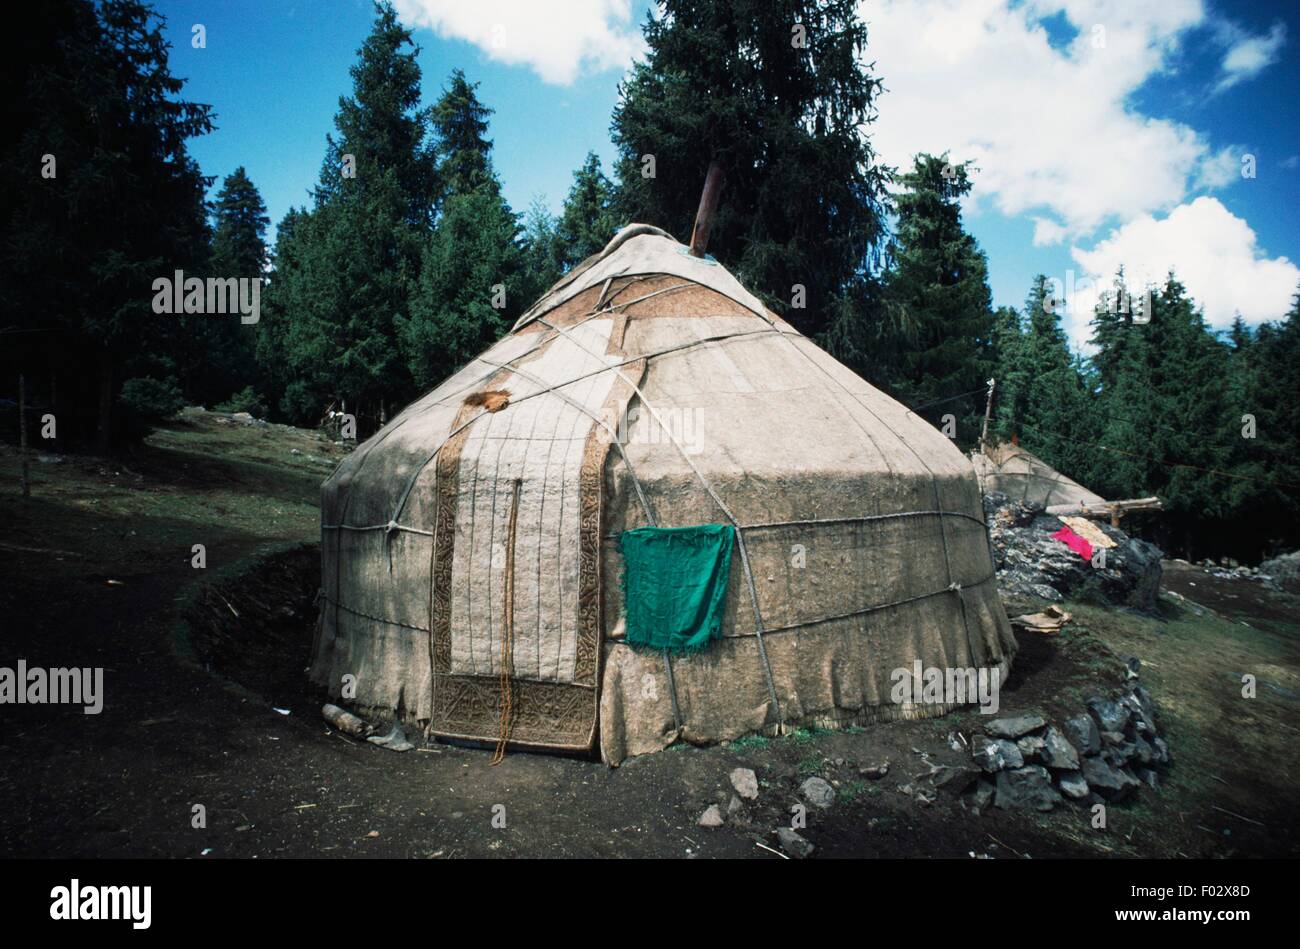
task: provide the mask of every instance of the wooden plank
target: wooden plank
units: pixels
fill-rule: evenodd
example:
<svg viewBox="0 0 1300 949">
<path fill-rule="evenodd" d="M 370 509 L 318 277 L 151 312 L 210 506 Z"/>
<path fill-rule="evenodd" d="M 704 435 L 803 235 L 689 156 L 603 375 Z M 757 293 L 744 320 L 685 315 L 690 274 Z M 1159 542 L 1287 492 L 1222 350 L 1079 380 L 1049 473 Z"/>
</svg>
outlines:
<svg viewBox="0 0 1300 949">
<path fill-rule="evenodd" d="M 704 256 L 722 184 L 722 170 L 717 161 L 710 163 L 702 193 L 690 241 L 689 252 L 692 256 L 699 257 Z"/>
</svg>

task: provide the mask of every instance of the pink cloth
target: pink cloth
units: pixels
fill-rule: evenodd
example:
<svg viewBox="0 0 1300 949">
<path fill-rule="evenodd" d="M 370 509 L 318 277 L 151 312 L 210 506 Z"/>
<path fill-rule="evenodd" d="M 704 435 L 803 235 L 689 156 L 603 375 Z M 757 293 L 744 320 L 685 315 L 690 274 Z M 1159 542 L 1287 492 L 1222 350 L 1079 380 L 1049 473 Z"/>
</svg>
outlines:
<svg viewBox="0 0 1300 949">
<path fill-rule="evenodd" d="M 1084 538 L 1077 534 L 1067 526 L 1063 527 L 1051 536 L 1064 543 L 1084 559 L 1090 561 L 1093 553 L 1092 545 Z"/>
</svg>

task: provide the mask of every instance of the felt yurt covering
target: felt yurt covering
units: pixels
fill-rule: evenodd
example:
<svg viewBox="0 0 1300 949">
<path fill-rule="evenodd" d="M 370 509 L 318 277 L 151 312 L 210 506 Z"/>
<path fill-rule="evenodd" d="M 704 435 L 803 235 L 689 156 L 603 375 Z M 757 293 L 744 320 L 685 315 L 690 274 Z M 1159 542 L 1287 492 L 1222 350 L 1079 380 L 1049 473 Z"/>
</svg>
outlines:
<svg viewBox="0 0 1300 949">
<path fill-rule="evenodd" d="M 1103 507 L 1106 503 L 1103 498 L 1064 475 L 1018 444 L 1006 442 L 972 452 L 971 459 L 984 493 L 1001 492 L 1013 500 L 1039 504 L 1046 507 L 1086 505 L 1092 507 Z"/>
<path fill-rule="evenodd" d="M 890 701 L 896 668 L 997 669 L 1005 681 L 1015 646 L 995 585 L 978 484 L 969 461 L 936 429 L 861 379 L 775 315 L 714 260 L 698 258 L 660 229 L 632 224 L 553 287 L 489 350 L 408 407 L 348 456 L 322 487 L 322 612 L 309 675 L 363 714 L 395 715 L 437 737 L 576 751 L 594 748 L 610 764 L 681 741 L 705 743 L 808 726 L 835 727 L 941 714 L 953 705 Z M 625 530 L 731 524 L 735 537 L 718 637 L 687 654 L 628 646 L 620 538 Z"/>
</svg>

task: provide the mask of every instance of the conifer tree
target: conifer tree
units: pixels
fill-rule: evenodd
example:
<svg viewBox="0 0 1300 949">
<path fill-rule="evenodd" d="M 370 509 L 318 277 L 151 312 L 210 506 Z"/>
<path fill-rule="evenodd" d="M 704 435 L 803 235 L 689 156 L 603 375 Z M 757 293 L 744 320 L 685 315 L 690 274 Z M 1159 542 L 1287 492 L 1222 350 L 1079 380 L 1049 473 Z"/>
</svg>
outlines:
<svg viewBox="0 0 1300 949">
<path fill-rule="evenodd" d="M 152 313 L 151 282 L 180 269 L 197 276 L 206 263 L 209 236 L 204 208 L 206 180 L 187 150 L 187 140 L 212 130 L 210 107 L 183 99 L 183 81 L 171 74 L 161 17 L 139 0 L 52 0 L 32 8 L 23 39 L 28 54 L 9 64 L 7 144 L 0 156 L 0 223 L 0 286 L 6 310 L 21 327 L 58 333 L 65 356 L 59 370 L 59 432 L 71 443 L 93 441 L 100 453 L 110 451 L 126 417 L 115 403 L 125 381 L 136 376 L 161 381 L 176 377 L 184 329 L 176 315 Z"/>
<path fill-rule="evenodd" d="M 1024 333 L 1021 316 L 1015 307 L 998 307 L 994 315 L 994 351 L 996 355 L 996 364 L 993 376 L 996 383 L 990 439 L 995 443 L 1019 438 L 1018 423 L 1024 412 L 1024 403 L 1029 373 L 1024 353 Z"/>
<path fill-rule="evenodd" d="M 973 444 L 979 434 L 985 402 L 981 389 L 994 369 L 995 324 L 988 284 L 986 259 L 973 238 L 962 227 L 959 201 L 971 188 L 968 165 L 951 163 L 947 158 L 924 154 L 916 156 L 912 170 L 898 177 L 903 190 L 896 196 L 897 224 L 889 248 L 890 265 L 884 289 L 886 308 L 896 314 L 891 322 L 905 328 L 888 371 L 893 393 L 907 404 L 920 405 L 946 400 L 926 414 L 932 419 L 951 413 L 957 422 L 957 438 L 965 445 Z"/>
<path fill-rule="evenodd" d="M 1017 424 L 1022 442 L 1033 452 L 1066 475 L 1082 475 L 1089 467 L 1094 431 L 1088 393 L 1085 389 L 1078 362 L 1071 352 L 1061 319 L 1062 301 L 1053 298 L 1046 276 L 1036 275 L 1025 303 L 1025 330 L 1022 343 L 1023 401 Z"/>
<path fill-rule="evenodd" d="M 422 248 L 435 214 L 440 185 L 431 141 L 429 110 L 420 106 L 420 69 L 410 31 L 402 27 L 390 2 L 378 2 L 372 27 L 351 70 L 353 95 L 341 98 L 309 221 L 298 220 L 291 259 L 298 272 L 275 291 L 275 314 L 293 324 L 277 334 L 288 342 L 287 369 L 293 380 L 284 389 L 291 402 L 281 406 L 299 421 L 316 418 L 332 403 L 357 416 L 361 435 L 370 432 L 416 391 L 397 338 L 418 278 Z"/>
<path fill-rule="evenodd" d="M 559 222 L 542 200 L 536 199 L 524 215 L 522 240 L 523 248 L 523 265 L 526 277 L 520 293 L 524 301 L 536 300 L 559 279 L 566 270 L 566 262 L 559 238 L 558 229 Z"/>
<path fill-rule="evenodd" d="M 574 173 L 574 183 L 570 190 L 558 223 L 557 236 L 559 254 L 565 268 L 569 268 L 603 249 L 614 234 L 618 226 L 616 213 L 612 205 L 614 187 L 602 172 L 600 160 L 594 152 L 589 152 L 582 166 Z"/>
<path fill-rule="evenodd" d="M 643 27 L 648 53 L 621 86 L 611 130 L 617 150 L 617 204 L 620 219 L 659 226 L 684 241 L 689 237 L 707 170 L 716 159 L 726 178 L 707 250 L 776 311 L 830 347 L 837 356 L 859 357 L 870 345 L 873 314 L 862 309 L 872 298 L 865 284 L 882 248 L 885 175 L 866 135 L 874 118 L 879 82 L 862 63 L 868 33 L 854 0 L 660 0 Z"/>
<path fill-rule="evenodd" d="M 408 317 L 399 319 L 403 352 L 409 372 L 420 387 L 435 384 L 488 347 L 507 332 L 526 304 L 525 294 L 533 289 L 520 240 L 521 230 L 518 219 L 505 202 L 490 157 L 492 142 L 486 137 L 491 110 L 478 100 L 475 85 L 457 69 L 431 113 L 439 158 L 438 172 L 444 189 L 440 217 L 423 251 L 419 278 Z"/>
<path fill-rule="evenodd" d="M 244 324 L 240 320 L 202 314 L 185 316 L 187 365 L 183 377 L 187 394 L 197 402 L 210 405 L 255 382 L 258 374 L 255 352 L 255 324 Z M 209 274 L 219 279 L 263 279 L 267 255 L 265 236 L 268 219 L 262 197 L 242 166 L 225 179 L 213 205 L 214 224 Z"/>
</svg>

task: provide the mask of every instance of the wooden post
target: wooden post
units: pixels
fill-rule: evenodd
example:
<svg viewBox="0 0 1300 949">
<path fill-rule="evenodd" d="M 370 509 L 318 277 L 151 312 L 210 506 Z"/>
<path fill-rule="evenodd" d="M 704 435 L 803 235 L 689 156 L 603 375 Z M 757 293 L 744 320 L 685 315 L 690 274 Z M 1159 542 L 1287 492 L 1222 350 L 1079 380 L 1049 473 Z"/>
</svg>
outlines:
<svg viewBox="0 0 1300 949">
<path fill-rule="evenodd" d="M 30 498 L 30 488 L 27 429 L 25 387 L 25 374 L 19 373 L 19 409 L 20 431 L 21 483 L 21 494 L 23 498 Z"/>
<path fill-rule="evenodd" d="M 693 257 L 704 257 L 723 179 L 721 165 L 716 161 L 712 161 L 709 167 L 703 189 L 690 241 L 689 252 Z"/>
<path fill-rule="evenodd" d="M 988 389 L 985 413 L 980 440 L 981 448 L 987 443 L 988 430 L 991 418 L 991 413 L 996 383 L 996 380 L 991 378 L 988 382 Z"/>
<path fill-rule="evenodd" d="M 1162 510 L 1162 503 L 1157 495 L 1143 498 L 1129 499 L 1113 501 L 1104 501 L 1098 504 L 1074 503 L 1047 505 L 1046 514 L 1056 516 L 1077 516 L 1097 518 L 1110 517 L 1114 525 L 1118 526 L 1117 520 L 1132 511 Z"/>
</svg>

